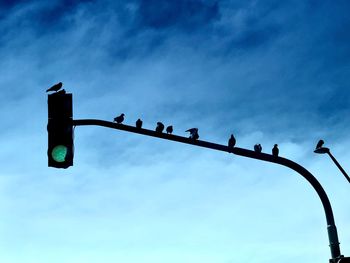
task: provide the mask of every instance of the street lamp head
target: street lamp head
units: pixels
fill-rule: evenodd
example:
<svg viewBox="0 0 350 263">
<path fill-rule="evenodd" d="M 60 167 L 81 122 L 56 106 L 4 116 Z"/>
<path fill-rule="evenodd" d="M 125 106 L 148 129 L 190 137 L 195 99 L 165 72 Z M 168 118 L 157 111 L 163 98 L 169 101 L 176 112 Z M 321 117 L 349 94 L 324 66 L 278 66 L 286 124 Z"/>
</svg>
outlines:
<svg viewBox="0 0 350 263">
<path fill-rule="evenodd" d="M 329 153 L 330 151 L 330 149 L 325 147 L 321 147 L 316 149 L 315 148 L 314 153 L 321 154 Z"/>
</svg>

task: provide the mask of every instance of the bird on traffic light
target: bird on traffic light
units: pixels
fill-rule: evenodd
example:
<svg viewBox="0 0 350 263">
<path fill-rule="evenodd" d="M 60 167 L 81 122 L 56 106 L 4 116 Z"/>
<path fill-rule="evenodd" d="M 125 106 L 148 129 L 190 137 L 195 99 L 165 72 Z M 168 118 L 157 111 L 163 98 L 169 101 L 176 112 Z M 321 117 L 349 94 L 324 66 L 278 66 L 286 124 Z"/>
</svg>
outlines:
<svg viewBox="0 0 350 263">
<path fill-rule="evenodd" d="M 230 149 L 234 148 L 235 144 L 236 144 L 236 140 L 233 134 L 231 134 L 231 136 L 228 141 L 228 146 Z"/>
<path fill-rule="evenodd" d="M 173 130 L 173 126 L 171 125 L 167 127 L 166 130 L 167 134 L 172 134 Z"/>
<path fill-rule="evenodd" d="M 143 122 L 141 121 L 143 120 L 139 119 L 136 121 L 136 128 L 141 129 L 142 127 Z"/>
<path fill-rule="evenodd" d="M 123 113 L 119 116 L 114 118 L 114 122 L 119 123 L 117 124 L 121 124 L 124 120 L 124 118 L 125 114 Z"/>
<path fill-rule="evenodd" d="M 63 84 L 64 83 L 60 82 L 54 85 L 45 91 L 48 92 L 53 91 L 57 92 L 58 91 L 62 88 Z"/>
<path fill-rule="evenodd" d="M 272 152 L 273 156 L 277 157 L 279 153 L 278 145 L 276 144 L 275 144 L 272 150 Z"/>
<path fill-rule="evenodd" d="M 254 151 L 260 153 L 262 152 L 262 148 L 261 144 L 255 144 L 254 147 Z"/>
<path fill-rule="evenodd" d="M 163 132 L 164 128 L 164 124 L 160 122 L 157 122 L 156 130 L 154 131 L 161 133 Z"/>
<path fill-rule="evenodd" d="M 195 140 L 199 139 L 198 128 L 192 128 L 187 130 L 186 131 L 186 132 L 190 132 L 190 134 L 189 138 Z"/>
<path fill-rule="evenodd" d="M 320 140 L 319 141 L 317 144 L 315 149 L 318 149 L 322 147 L 324 143 L 324 142 L 322 139 Z"/>
</svg>

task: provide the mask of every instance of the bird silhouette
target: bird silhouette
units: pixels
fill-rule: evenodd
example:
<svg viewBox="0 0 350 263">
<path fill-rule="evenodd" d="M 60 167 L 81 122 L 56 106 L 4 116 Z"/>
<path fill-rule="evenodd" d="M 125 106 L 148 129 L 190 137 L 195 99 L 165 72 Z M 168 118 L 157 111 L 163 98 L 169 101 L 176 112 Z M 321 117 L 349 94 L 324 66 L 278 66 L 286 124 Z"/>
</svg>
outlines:
<svg viewBox="0 0 350 263">
<path fill-rule="evenodd" d="M 64 83 L 60 82 L 54 85 L 45 91 L 48 92 L 53 91 L 57 92 L 58 91 L 62 88 L 63 84 Z"/>
<path fill-rule="evenodd" d="M 189 138 L 195 140 L 199 139 L 198 128 L 192 128 L 187 130 L 186 131 L 186 132 L 190 132 L 190 134 Z"/>
<path fill-rule="evenodd" d="M 167 127 L 166 130 L 167 134 L 172 134 L 173 130 L 173 126 L 171 125 Z"/>
<path fill-rule="evenodd" d="M 163 132 L 164 128 L 164 124 L 160 122 L 157 122 L 156 130 L 154 131 L 161 133 Z"/>
<path fill-rule="evenodd" d="M 228 146 L 230 149 L 234 148 L 235 144 L 236 144 L 236 140 L 233 134 L 231 134 L 231 136 L 228 141 Z"/>
<path fill-rule="evenodd" d="M 324 142 L 322 139 L 320 140 L 319 141 L 317 144 L 315 149 L 318 149 L 322 147 L 324 143 Z"/>
<path fill-rule="evenodd" d="M 124 120 L 124 118 L 125 114 L 123 113 L 119 116 L 114 118 L 114 122 L 119 123 L 117 124 L 121 124 Z"/>
<path fill-rule="evenodd" d="M 260 153 L 262 152 L 262 148 L 261 144 L 255 144 L 254 147 L 254 151 Z"/>
<path fill-rule="evenodd" d="M 272 155 L 276 157 L 278 156 L 279 152 L 278 146 L 279 145 L 275 144 L 272 150 Z"/>
<path fill-rule="evenodd" d="M 142 127 L 143 122 L 141 121 L 143 120 L 139 119 L 136 121 L 136 128 L 141 129 Z"/>
</svg>

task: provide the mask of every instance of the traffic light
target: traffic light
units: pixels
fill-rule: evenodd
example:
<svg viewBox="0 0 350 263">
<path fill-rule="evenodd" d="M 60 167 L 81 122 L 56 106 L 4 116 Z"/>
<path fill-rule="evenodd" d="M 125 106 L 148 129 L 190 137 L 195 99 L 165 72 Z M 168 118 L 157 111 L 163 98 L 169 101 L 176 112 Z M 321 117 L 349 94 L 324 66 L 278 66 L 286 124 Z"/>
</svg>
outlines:
<svg viewBox="0 0 350 263">
<path fill-rule="evenodd" d="M 47 127 L 48 133 L 48 166 L 58 168 L 68 168 L 69 166 L 73 166 L 74 146 L 73 130 L 72 109 L 72 94 L 68 94 L 64 91 L 52 93 L 48 95 L 48 123 Z"/>
</svg>

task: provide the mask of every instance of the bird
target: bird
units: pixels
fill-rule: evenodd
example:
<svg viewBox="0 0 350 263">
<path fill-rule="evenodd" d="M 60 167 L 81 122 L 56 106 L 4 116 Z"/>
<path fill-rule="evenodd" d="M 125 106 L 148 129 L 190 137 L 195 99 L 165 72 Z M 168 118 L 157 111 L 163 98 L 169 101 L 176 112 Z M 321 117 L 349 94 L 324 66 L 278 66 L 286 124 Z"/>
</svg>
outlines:
<svg viewBox="0 0 350 263">
<path fill-rule="evenodd" d="M 143 124 L 142 120 L 139 118 L 136 122 L 136 128 L 141 129 L 142 128 L 142 124 Z"/>
<path fill-rule="evenodd" d="M 230 149 L 234 148 L 235 144 L 236 144 L 236 140 L 233 134 L 231 134 L 231 136 L 228 141 L 228 146 Z"/>
<path fill-rule="evenodd" d="M 163 132 L 164 128 L 164 124 L 160 122 L 157 122 L 156 130 L 154 131 L 161 133 Z"/>
<path fill-rule="evenodd" d="M 121 124 L 124 120 L 124 118 L 125 114 L 123 113 L 119 116 L 114 118 L 114 122 L 119 123 L 117 124 Z"/>
<path fill-rule="evenodd" d="M 319 141 L 317 144 L 315 149 L 318 149 L 322 147 L 324 143 L 324 142 L 322 139 L 320 140 Z"/>
<path fill-rule="evenodd" d="M 278 156 L 279 152 L 278 146 L 279 145 L 275 144 L 272 150 L 272 155 L 276 157 Z"/>
<path fill-rule="evenodd" d="M 255 144 L 254 147 L 254 151 L 260 153 L 262 152 L 262 148 L 261 144 Z"/>
<path fill-rule="evenodd" d="M 60 82 L 54 85 L 45 91 L 48 92 L 53 91 L 57 92 L 58 91 L 62 88 L 63 84 L 64 83 Z"/>
<path fill-rule="evenodd" d="M 166 130 L 167 134 L 172 134 L 173 130 L 173 126 L 171 125 L 167 127 Z"/>
<path fill-rule="evenodd" d="M 186 132 L 190 132 L 190 134 L 189 138 L 195 140 L 197 140 L 199 138 L 198 129 L 199 128 L 192 128 L 187 130 L 186 131 Z"/>
</svg>

